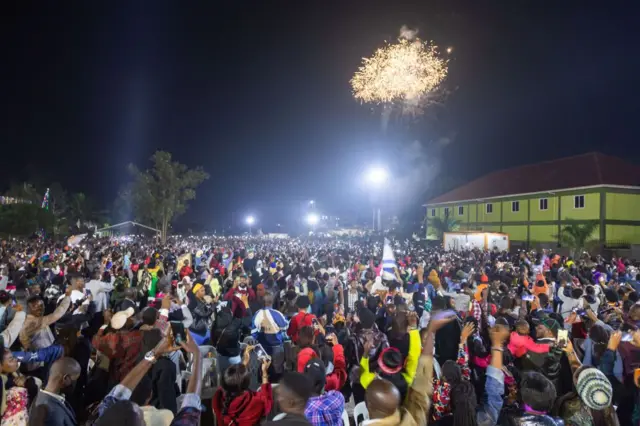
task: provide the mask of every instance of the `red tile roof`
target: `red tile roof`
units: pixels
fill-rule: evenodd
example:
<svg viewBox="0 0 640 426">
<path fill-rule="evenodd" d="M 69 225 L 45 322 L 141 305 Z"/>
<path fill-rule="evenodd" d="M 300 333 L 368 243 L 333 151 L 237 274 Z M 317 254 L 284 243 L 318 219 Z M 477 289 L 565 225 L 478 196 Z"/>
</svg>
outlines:
<svg viewBox="0 0 640 426">
<path fill-rule="evenodd" d="M 513 195 L 566 189 L 599 185 L 615 185 L 640 187 L 640 167 L 626 162 L 619 158 L 594 152 L 530 165 L 493 172 L 442 195 L 428 201 L 427 204 L 435 204 Z"/>
</svg>

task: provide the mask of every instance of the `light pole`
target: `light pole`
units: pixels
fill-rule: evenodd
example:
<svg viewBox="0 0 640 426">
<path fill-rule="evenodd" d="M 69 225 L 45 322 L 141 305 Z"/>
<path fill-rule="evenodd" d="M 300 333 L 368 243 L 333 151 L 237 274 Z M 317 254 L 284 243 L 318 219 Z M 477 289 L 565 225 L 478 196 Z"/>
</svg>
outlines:
<svg viewBox="0 0 640 426">
<path fill-rule="evenodd" d="M 310 213 L 307 217 L 306 219 L 308 224 L 311 226 L 313 232 L 315 232 L 315 227 L 317 224 L 319 220 L 319 219 L 318 215 L 314 213 Z"/>
<path fill-rule="evenodd" d="M 249 216 L 246 218 L 246 222 L 249 227 L 249 232 L 251 235 L 252 231 L 252 226 L 253 226 L 255 222 L 255 218 L 253 216 Z"/>
<path fill-rule="evenodd" d="M 373 191 L 377 191 L 383 188 L 387 183 L 389 179 L 389 172 L 385 167 L 378 165 L 369 168 L 365 175 L 365 179 L 367 183 Z M 381 213 L 380 208 L 374 205 L 373 212 L 373 216 L 372 227 L 375 232 L 376 228 L 376 221 L 378 231 L 382 231 L 381 220 Z"/>
</svg>

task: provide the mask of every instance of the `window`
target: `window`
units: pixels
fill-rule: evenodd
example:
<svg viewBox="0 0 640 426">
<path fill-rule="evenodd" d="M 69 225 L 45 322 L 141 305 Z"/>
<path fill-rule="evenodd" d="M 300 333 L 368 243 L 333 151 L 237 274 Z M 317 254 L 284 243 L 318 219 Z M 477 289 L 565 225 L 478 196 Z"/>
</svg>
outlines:
<svg viewBox="0 0 640 426">
<path fill-rule="evenodd" d="M 486 212 L 487 214 L 491 214 L 493 211 L 493 204 L 491 203 L 487 203 L 486 206 Z"/>
<path fill-rule="evenodd" d="M 434 208 L 432 209 L 431 210 L 431 217 L 435 217 L 436 215 L 436 209 Z"/>
<path fill-rule="evenodd" d="M 445 216 L 449 216 L 449 207 L 445 207 L 444 210 L 444 212 Z"/>
<path fill-rule="evenodd" d="M 548 199 L 546 198 L 541 198 L 539 201 L 539 210 L 548 210 Z"/>
<path fill-rule="evenodd" d="M 512 212 L 519 212 L 520 208 L 519 201 L 513 201 L 512 204 Z"/>
<path fill-rule="evenodd" d="M 459 216 L 463 216 L 464 214 L 464 208 L 463 206 L 459 206 L 458 209 L 458 214 Z"/>
<path fill-rule="evenodd" d="M 574 208 L 579 209 L 584 208 L 585 206 L 585 199 L 584 195 L 578 195 L 574 197 Z"/>
</svg>

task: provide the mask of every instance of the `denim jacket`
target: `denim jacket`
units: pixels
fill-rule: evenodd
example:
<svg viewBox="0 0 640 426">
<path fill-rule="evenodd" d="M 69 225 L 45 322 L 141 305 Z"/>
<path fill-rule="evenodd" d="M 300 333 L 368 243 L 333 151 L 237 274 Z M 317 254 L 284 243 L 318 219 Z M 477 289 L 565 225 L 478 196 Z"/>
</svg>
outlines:
<svg viewBox="0 0 640 426">
<path fill-rule="evenodd" d="M 483 400 L 482 406 L 477 409 L 477 426 L 496 426 L 503 405 L 504 383 L 504 373 L 500 370 L 490 365 L 487 367 L 485 389 L 482 400 Z"/>
</svg>

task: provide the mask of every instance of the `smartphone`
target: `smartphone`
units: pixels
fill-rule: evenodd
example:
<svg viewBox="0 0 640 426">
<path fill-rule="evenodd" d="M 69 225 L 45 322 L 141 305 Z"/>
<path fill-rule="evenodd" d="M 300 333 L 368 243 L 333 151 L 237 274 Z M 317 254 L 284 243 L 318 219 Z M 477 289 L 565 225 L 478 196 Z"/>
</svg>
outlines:
<svg viewBox="0 0 640 426">
<path fill-rule="evenodd" d="M 557 334 L 557 338 L 556 340 L 558 344 L 558 345 L 563 347 L 567 345 L 568 339 L 568 330 L 558 330 Z"/>
<path fill-rule="evenodd" d="M 318 318 L 313 318 L 312 321 L 312 325 L 315 326 L 319 325 L 319 323 L 317 319 Z"/>
<path fill-rule="evenodd" d="M 271 358 L 266 352 L 261 344 L 257 344 L 253 349 L 253 350 L 257 357 L 259 361 L 267 360 L 271 360 Z"/>
<path fill-rule="evenodd" d="M 182 322 L 178 321 L 170 321 L 170 323 L 176 345 L 178 345 L 184 342 L 186 342 L 186 334 L 184 326 Z"/>
<path fill-rule="evenodd" d="M 632 333 L 623 333 L 621 339 L 622 342 L 630 342 L 633 340 L 633 336 Z"/>
<path fill-rule="evenodd" d="M 534 295 L 528 294 L 523 294 L 522 296 L 522 300 L 530 302 L 535 300 Z"/>
</svg>

